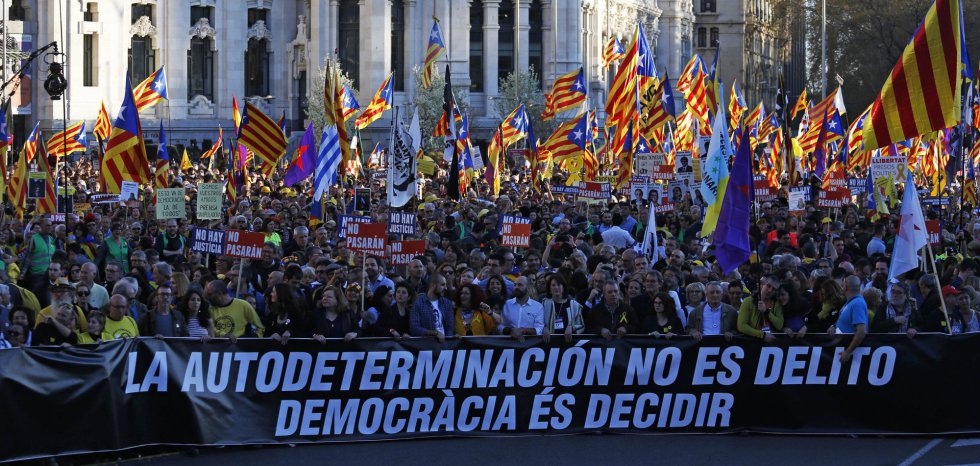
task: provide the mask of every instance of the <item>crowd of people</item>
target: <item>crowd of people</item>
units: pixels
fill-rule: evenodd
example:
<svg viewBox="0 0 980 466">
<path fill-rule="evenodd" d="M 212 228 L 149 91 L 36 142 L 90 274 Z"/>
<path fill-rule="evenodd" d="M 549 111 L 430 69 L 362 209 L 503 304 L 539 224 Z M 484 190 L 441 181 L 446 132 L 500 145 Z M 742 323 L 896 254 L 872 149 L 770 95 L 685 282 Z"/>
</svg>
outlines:
<svg viewBox="0 0 980 466">
<path fill-rule="evenodd" d="M 85 158 L 67 168 L 76 203 L 88 207 L 55 223 L 54 216 L 27 214 L 22 220 L 7 210 L 0 224 L 0 347 L 91 344 L 130 337 L 269 338 L 286 345 L 295 337 L 317 340 L 374 337 L 444 339 L 463 336 L 502 335 L 521 340 L 538 335 L 546 342 L 586 334 L 611 339 L 636 334 L 666 339 L 687 336 L 699 341 L 708 336 L 753 338 L 768 342 L 781 335 L 795 339 L 811 333 L 853 333 L 845 359 L 867 333 L 979 332 L 980 282 L 973 254 L 980 248 L 974 216 L 952 205 L 927 211 L 930 218 L 944 220 L 936 253 L 919 268 L 888 282 L 889 257 L 898 224 L 897 214 L 870 218 L 861 195 L 840 209 L 818 209 L 811 203 L 804 212 L 790 212 L 785 191 L 775 200 L 756 203 L 750 233 L 754 248 L 752 259 L 730 275 L 722 274 L 708 242 L 700 237 L 703 208 L 687 194 L 668 212 L 656 215 L 658 245 L 649 255 L 639 252 L 651 210 L 644 200 L 630 200 L 628 188 L 599 203 L 588 204 L 565 195 L 532 192 L 524 171 L 515 169 L 499 196 L 489 196 L 487 183 L 476 179 L 464 200 L 447 199 L 445 170 L 423 184 L 423 191 L 407 210 L 417 213 L 418 238 L 426 241 L 426 250 L 407 265 L 392 266 L 385 257 L 363 256 L 347 248 L 338 230 L 342 215 L 359 214 L 384 222 L 388 212 L 380 180 L 348 178 L 344 190 L 334 186 L 323 219 L 311 218 L 311 181 L 284 187 L 280 173 L 267 179 L 253 174 L 236 202 L 226 201 L 223 220 L 207 221 L 194 218 L 196 189 L 198 183 L 224 180 L 222 173 L 196 167 L 171 176 L 172 186 L 186 188 L 188 219 L 155 219 L 150 188 L 136 203 L 100 198 L 97 168 Z M 261 261 L 193 252 L 191 231 L 197 227 L 256 231 L 266 235 Z M 532 222 L 529 248 L 501 247 L 500 224 L 504 215 L 520 216 Z M 373 187 L 369 212 L 352 212 L 354 187 Z"/>
</svg>

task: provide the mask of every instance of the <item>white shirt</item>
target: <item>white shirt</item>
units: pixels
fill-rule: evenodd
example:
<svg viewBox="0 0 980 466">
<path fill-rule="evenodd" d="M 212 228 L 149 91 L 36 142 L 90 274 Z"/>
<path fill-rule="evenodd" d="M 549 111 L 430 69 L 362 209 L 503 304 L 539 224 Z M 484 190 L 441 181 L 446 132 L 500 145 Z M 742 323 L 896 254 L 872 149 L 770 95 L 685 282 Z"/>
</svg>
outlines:
<svg viewBox="0 0 980 466">
<path fill-rule="evenodd" d="M 720 303 L 716 309 L 712 309 L 706 302 L 703 309 L 703 316 L 702 323 L 703 327 L 702 332 L 703 335 L 721 335 L 721 324 L 722 316 Z"/>
<path fill-rule="evenodd" d="M 444 334 L 444 329 L 442 321 L 442 315 L 441 311 L 439 307 L 439 299 L 432 301 L 430 299 L 430 303 L 435 311 L 435 329 L 439 334 Z"/>
<path fill-rule="evenodd" d="M 631 247 L 636 241 L 629 233 L 618 226 L 614 226 L 600 233 L 604 243 L 612 246 L 617 249 L 621 249 Z"/>
<path fill-rule="evenodd" d="M 505 302 L 502 312 L 502 322 L 499 327 L 501 331 L 505 328 L 509 327 L 514 328 L 534 328 L 537 334 L 542 334 L 544 327 L 544 310 L 543 305 L 539 302 L 529 298 L 526 303 L 522 304 L 518 303 L 516 298 L 512 298 Z"/>
<path fill-rule="evenodd" d="M 90 287 L 89 304 L 90 307 L 106 311 L 109 303 L 110 297 L 106 288 L 104 286 L 95 283 Z"/>
</svg>

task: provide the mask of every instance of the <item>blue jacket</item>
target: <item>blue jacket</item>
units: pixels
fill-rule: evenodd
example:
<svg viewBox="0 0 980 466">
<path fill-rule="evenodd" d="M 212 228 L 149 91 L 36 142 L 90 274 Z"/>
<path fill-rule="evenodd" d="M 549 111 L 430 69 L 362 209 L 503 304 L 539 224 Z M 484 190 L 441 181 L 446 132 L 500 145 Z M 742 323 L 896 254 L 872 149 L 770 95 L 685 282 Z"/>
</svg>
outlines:
<svg viewBox="0 0 980 466">
<path fill-rule="evenodd" d="M 435 311 L 427 295 L 423 294 L 417 298 L 410 312 L 410 333 L 414 336 L 427 336 L 427 332 L 436 329 Z M 439 311 L 442 316 L 442 330 L 444 335 L 448 337 L 455 335 L 454 321 L 454 306 L 451 300 L 445 297 L 441 297 L 438 302 L 439 306 Z"/>
</svg>

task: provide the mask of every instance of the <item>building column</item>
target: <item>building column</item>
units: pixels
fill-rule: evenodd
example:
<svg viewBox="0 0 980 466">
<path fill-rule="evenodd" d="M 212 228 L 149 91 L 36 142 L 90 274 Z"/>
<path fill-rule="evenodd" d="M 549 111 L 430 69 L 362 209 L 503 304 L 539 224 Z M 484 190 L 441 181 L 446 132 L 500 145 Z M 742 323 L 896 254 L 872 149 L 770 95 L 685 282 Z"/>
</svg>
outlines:
<svg viewBox="0 0 980 466">
<path fill-rule="evenodd" d="M 339 27 L 339 0 L 330 0 L 330 8 L 329 15 L 324 27 L 327 29 L 327 49 L 325 53 L 320 59 L 319 65 L 322 66 L 324 57 L 331 60 L 335 60 L 337 56 L 336 52 L 339 45 L 338 33 Z"/>
<path fill-rule="evenodd" d="M 406 31 L 405 36 L 407 44 L 404 50 L 405 57 L 403 59 L 406 69 L 404 70 L 406 103 L 410 102 L 414 104 L 416 89 L 419 84 L 416 81 L 413 68 L 415 63 L 421 63 L 424 58 L 421 48 L 422 44 L 427 44 L 427 41 L 422 43 L 419 39 L 422 35 L 422 16 L 419 10 L 418 0 L 406 0 L 404 4 L 405 12 L 404 12 L 406 27 Z M 410 112 L 409 106 L 404 107 Z"/>
<path fill-rule="evenodd" d="M 496 111 L 492 100 L 498 96 L 498 70 L 499 50 L 498 46 L 499 36 L 499 8 L 500 0 L 483 0 L 483 15 L 484 89 L 486 112 L 486 116 L 494 116 Z"/>
<path fill-rule="evenodd" d="M 519 6 L 519 18 L 520 23 L 518 30 L 519 43 L 521 44 L 517 65 L 517 69 L 525 73 L 529 66 L 529 28 L 529 16 L 531 0 L 522 0 Z M 540 73 L 542 70 L 536 70 Z"/>
<path fill-rule="evenodd" d="M 388 45 L 391 39 L 391 0 L 359 0 L 359 14 L 361 26 L 359 31 L 360 63 L 360 102 L 369 102 L 372 97 L 391 70 L 391 63 Z"/>
<path fill-rule="evenodd" d="M 542 8 L 542 70 L 539 71 L 545 83 L 552 82 L 561 68 L 557 66 L 557 51 L 555 45 L 555 10 L 557 7 L 557 2 L 553 0 L 541 0 Z"/>
<path fill-rule="evenodd" d="M 330 7 L 327 0 L 311 0 L 310 17 L 308 22 L 310 30 L 310 52 L 309 56 L 311 62 L 309 66 L 311 74 L 316 72 L 318 66 L 322 65 L 324 58 L 328 56 L 329 46 L 329 36 L 334 30 L 329 27 L 329 19 Z"/>
</svg>

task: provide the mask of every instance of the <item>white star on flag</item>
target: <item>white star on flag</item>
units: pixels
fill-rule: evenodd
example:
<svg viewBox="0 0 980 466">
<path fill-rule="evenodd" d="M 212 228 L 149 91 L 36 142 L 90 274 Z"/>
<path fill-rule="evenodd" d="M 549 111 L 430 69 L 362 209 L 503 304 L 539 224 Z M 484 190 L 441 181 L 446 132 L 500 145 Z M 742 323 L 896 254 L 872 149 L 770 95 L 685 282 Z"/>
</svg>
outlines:
<svg viewBox="0 0 980 466">
<path fill-rule="evenodd" d="M 163 82 L 158 80 L 153 83 L 153 89 L 159 92 L 162 89 L 164 85 Z"/>
<path fill-rule="evenodd" d="M 572 133 L 574 137 L 576 140 L 580 140 L 583 134 L 581 130 L 580 130 Z"/>
<path fill-rule="evenodd" d="M 437 30 L 433 29 L 430 35 L 430 39 L 433 40 L 438 40 L 439 36 Z"/>
<path fill-rule="evenodd" d="M 125 121 L 125 105 L 121 105 L 119 113 L 116 118 L 122 121 Z"/>
<path fill-rule="evenodd" d="M 831 120 L 828 124 L 829 128 L 832 129 L 836 129 L 837 126 L 836 121 Z"/>
</svg>

